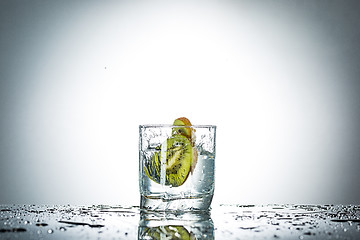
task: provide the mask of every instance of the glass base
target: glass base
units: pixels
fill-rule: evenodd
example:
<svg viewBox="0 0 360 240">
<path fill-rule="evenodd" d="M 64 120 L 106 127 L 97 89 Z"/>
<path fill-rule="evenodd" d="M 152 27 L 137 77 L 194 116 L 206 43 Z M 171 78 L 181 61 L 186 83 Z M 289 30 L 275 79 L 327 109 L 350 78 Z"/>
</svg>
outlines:
<svg viewBox="0 0 360 240">
<path fill-rule="evenodd" d="M 184 212 L 205 211 L 209 211 L 213 195 L 208 195 L 193 197 L 182 198 L 180 197 L 175 197 L 167 198 L 159 196 L 141 196 L 140 205 L 141 210 L 150 211 L 175 211 Z"/>
</svg>

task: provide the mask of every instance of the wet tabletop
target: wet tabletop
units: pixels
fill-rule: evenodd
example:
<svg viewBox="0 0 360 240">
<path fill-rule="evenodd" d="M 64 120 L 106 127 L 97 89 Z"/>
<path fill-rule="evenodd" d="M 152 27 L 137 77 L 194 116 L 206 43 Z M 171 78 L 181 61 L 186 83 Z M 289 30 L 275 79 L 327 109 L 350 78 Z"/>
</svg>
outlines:
<svg viewBox="0 0 360 240">
<path fill-rule="evenodd" d="M 0 205 L 0 239 L 250 239 L 360 239 L 360 205 L 354 205 L 218 205 L 214 206 L 210 212 L 200 213 L 151 213 L 141 212 L 137 206 L 117 206 L 95 205 L 91 206 L 55 205 Z"/>
</svg>

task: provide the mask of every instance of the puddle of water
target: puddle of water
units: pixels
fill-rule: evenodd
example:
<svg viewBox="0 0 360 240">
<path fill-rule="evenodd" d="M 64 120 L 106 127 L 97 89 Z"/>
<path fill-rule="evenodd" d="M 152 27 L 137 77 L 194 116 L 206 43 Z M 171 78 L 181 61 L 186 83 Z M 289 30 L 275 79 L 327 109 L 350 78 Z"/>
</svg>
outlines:
<svg viewBox="0 0 360 240">
<path fill-rule="evenodd" d="M 83 206 L 61 205 L 0 205 L 0 238 L 10 239 L 15 238 L 26 238 L 26 236 L 45 236 L 49 239 L 74 238 L 91 238 L 148 239 L 155 239 L 159 236 L 172 237 L 187 236 L 199 239 L 236 239 L 241 238 L 264 239 L 274 238 L 293 239 L 303 239 L 314 238 L 325 239 L 329 238 L 344 239 L 360 239 L 360 206 L 353 205 L 230 205 L 223 204 L 215 207 L 207 214 L 151 213 L 142 213 L 138 206 L 117 206 L 99 205 Z"/>
</svg>

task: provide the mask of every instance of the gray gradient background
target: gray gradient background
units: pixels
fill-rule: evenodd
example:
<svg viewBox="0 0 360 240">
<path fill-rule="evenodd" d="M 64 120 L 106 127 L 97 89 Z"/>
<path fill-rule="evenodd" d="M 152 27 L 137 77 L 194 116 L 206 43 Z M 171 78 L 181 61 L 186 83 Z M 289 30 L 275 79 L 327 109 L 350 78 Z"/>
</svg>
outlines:
<svg viewBox="0 0 360 240">
<path fill-rule="evenodd" d="M 137 172 L 138 168 L 138 125 L 148 123 L 170 123 L 174 118 L 185 115 L 197 124 L 218 124 L 215 201 L 243 203 L 348 203 L 360 204 L 360 95 L 360 9 L 358 1 L 193 1 L 155 1 L 151 3 L 144 1 L 8 1 L 0 0 L 0 203 L 138 204 Z"/>
</svg>

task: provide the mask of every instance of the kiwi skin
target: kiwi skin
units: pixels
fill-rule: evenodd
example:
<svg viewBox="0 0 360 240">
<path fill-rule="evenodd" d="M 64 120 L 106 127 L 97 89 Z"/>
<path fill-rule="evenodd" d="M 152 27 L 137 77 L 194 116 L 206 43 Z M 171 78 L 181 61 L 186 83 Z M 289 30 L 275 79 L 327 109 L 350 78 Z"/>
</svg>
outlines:
<svg viewBox="0 0 360 240">
<path fill-rule="evenodd" d="M 181 186 L 187 179 L 190 171 L 193 164 L 193 148 L 188 138 L 179 134 L 177 134 L 167 139 L 166 160 L 166 174 L 165 185 L 169 185 L 175 187 Z M 161 154 L 164 152 L 162 151 L 155 153 L 154 157 L 145 165 L 145 170 L 150 179 L 158 183 L 162 182 L 161 181 Z"/>
</svg>

